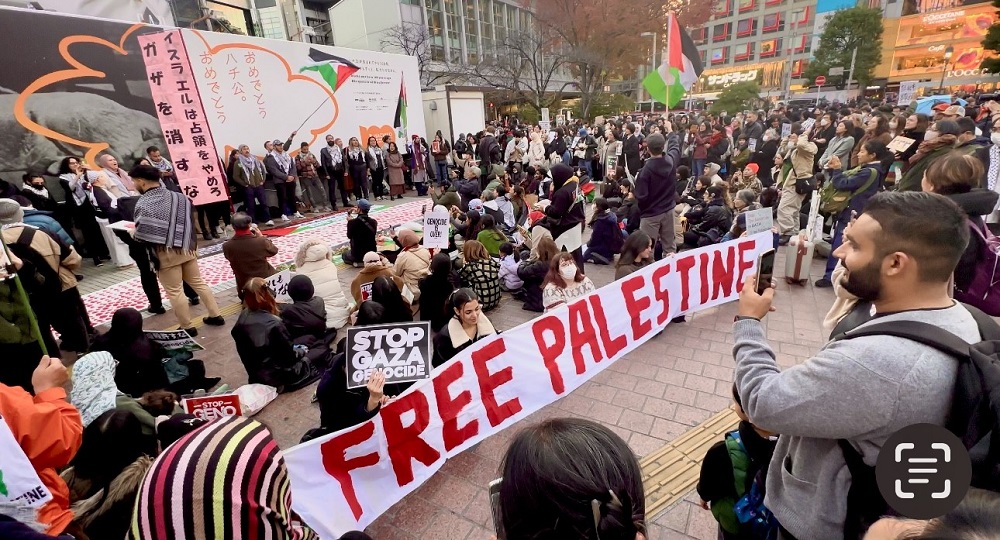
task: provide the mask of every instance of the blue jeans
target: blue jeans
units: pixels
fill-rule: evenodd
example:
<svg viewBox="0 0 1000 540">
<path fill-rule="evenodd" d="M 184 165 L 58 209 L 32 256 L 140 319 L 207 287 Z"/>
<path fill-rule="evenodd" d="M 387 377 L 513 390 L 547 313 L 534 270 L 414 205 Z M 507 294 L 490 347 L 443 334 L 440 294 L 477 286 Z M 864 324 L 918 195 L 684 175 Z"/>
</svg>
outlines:
<svg viewBox="0 0 1000 540">
<path fill-rule="evenodd" d="M 436 167 L 437 177 L 435 181 L 440 182 L 448 180 L 448 165 L 446 160 L 444 161 L 435 161 Z"/>
<path fill-rule="evenodd" d="M 703 169 L 707 162 L 707 159 L 693 159 L 692 161 L 693 163 L 691 173 L 692 178 L 697 178 L 703 175 Z"/>
<path fill-rule="evenodd" d="M 843 242 L 843 232 L 850 220 L 850 217 L 841 215 L 837 220 L 834 226 L 834 232 L 831 244 L 831 253 L 827 261 L 824 277 L 826 279 L 831 279 L 832 273 L 839 259 L 833 256 L 833 251 L 837 249 Z"/>
<path fill-rule="evenodd" d="M 580 161 L 582 165 L 582 166 L 589 176 L 593 179 L 593 175 L 592 162 L 591 160 L 582 160 Z"/>
</svg>

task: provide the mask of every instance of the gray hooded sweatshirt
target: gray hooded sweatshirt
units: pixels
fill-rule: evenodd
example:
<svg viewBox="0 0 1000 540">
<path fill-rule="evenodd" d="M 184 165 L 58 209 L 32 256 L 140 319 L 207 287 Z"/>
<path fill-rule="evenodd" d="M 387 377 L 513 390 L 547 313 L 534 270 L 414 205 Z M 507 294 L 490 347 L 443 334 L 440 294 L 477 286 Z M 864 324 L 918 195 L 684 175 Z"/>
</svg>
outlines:
<svg viewBox="0 0 1000 540">
<path fill-rule="evenodd" d="M 752 319 L 734 322 L 735 377 L 745 412 L 757 427 L 781 434 L 768 471 L 765 503 L 788 532 L 800 539 L 842 539 L 851 476 L 836 440 L 847 439 L 861 452 L 867 465 L 874 467 L 879 451 L 888 437 L 901 428 L 917 423 L 944 425 L 951 403 L 957 372 L 957 360 L 930 347 L 909 340 L 887 336 L 863 337 L 829 343 L 805 363 L 780 371 L 772 348 L 767 344 L 763 324 Z M 958 303 L 946 309 L 906 311 L 878 316 L 873 321 L 913 320 L 934 324 L 973 344 L 981 340 L 973 316 Z"/>
</svg>

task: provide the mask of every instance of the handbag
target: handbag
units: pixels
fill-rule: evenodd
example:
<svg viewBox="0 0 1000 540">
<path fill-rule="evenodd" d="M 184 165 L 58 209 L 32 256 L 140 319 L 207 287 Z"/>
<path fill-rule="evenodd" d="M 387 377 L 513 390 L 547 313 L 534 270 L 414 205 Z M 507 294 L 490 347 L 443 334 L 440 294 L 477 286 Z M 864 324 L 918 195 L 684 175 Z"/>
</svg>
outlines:
<svg viewBox="0 0 1000 540">
<path fill-rule="evenodd" d="M 813 191 L 816 187 L 815 175 L 810 175 L 804 178 L 799 178 L 799 176 L 793 162 L 792 163 L 791 168 L 796 177 L 795 182 L 795 192 L 800 195 L 804 195 Z M 792 159 L 790 155 L 789 159 Z"/>
</svg>

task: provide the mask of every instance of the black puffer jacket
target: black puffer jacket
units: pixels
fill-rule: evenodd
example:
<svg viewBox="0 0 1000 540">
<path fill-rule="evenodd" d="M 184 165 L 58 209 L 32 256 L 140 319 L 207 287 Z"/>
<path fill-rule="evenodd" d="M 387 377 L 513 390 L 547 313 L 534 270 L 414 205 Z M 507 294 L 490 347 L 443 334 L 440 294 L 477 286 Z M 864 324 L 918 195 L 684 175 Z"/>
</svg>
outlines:
<svg viewBox="0 0 1000 540">
<path fill-rule="evenodd" d="M 697 207 L 689 211 L 685 216 L 687 218 L 692 230 L 696 232 L 705 233 L 713 229 L 717 229 L 721 232 L 720 236 L 724 234 L 732 227 L 732 211 L 727 207 L 722 199 L 715 199 L 705 204 Z"/>
<path fill-rule="evenodd" d="M 966 193 L 946 195 L 967 213 L 972 226 L 981 230 L 985 228 L 982 216 L 990 214 L 996 206 L 1000 194 L 988 189 L 977 188 Z M 981 261 L 984 244 L 982 237 L 972 229 L 969 243 L 959 261 L 954 274 L 956 287 L 963 290 L 970 284 L 975 273 L 977 264 Z"/>
<path fill-rule="evenodd" d="M 293 349 L 293 342 L 287 329 L 279 317 L 264 311 L 251 311 L 244 308 L 231 332 L 240 358 L 246 369 L 250 383 L 260 383 L 278 387 L 280 392 L 298 389 L 316 380 L 320 374 L 305 360 L 300 360 Z"/>
<path fill-rule="evenodd" d="M 542 301 L 542 284 L 549 269 L 549 263 L 539 260 L 523 261 L 519 264 L 517 272 L 518 276 L 524 283 L 523 289 L 525 294 L 524 309 L 529 311 L 540 312 L 544 312 L 544 307 Z"/>
</svg>

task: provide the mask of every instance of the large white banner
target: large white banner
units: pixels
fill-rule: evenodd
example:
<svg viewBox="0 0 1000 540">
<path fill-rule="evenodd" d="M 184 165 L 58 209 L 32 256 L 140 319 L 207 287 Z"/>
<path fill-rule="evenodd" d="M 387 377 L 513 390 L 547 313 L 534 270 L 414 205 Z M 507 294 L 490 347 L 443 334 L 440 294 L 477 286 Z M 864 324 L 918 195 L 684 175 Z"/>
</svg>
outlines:
<svg viewBox="0 0 1000 540">
<path fill-rule="evenodd" d="M 342 138 L 346 147 L 349 137 L 359 137 L 363 146 L 369 135 L 374 135 L 381 145 L 383 135 L 392 135 L 400 145 L 410 141 L 412 135 L 426 136 L 417 63 L 414 57 L 377 52 L 191 30 L 183 30 L 184 42 L 193 67 L 199 91 L 219 154 L 225 156 L 240 144 L 248 144 L 254 153 L 262 154 L 264 140 L 284 139 L 298 129 L 291 152 L 294 156 L 300 142 L 309 142 L 317 156 L 327 134 Z"/>
<path fill-rule="evenodd" d="M 758 255 L 773 245 L 771 231 L 684 253 L 647 267 L 570 304 L 473 345 L 433 372 L 431 379 L 418 383 L 383 407 L 374 419 L 288 450 L 285 455 L 293 486 L 293 507 L 323 538 L 334 539 L 350 529 L 362 529 L 435 473 L 447 459 L 559 399 L 655 335 L 674 317 L 735 300 L 747 276 L 754 270 Z"/>
</svg>

